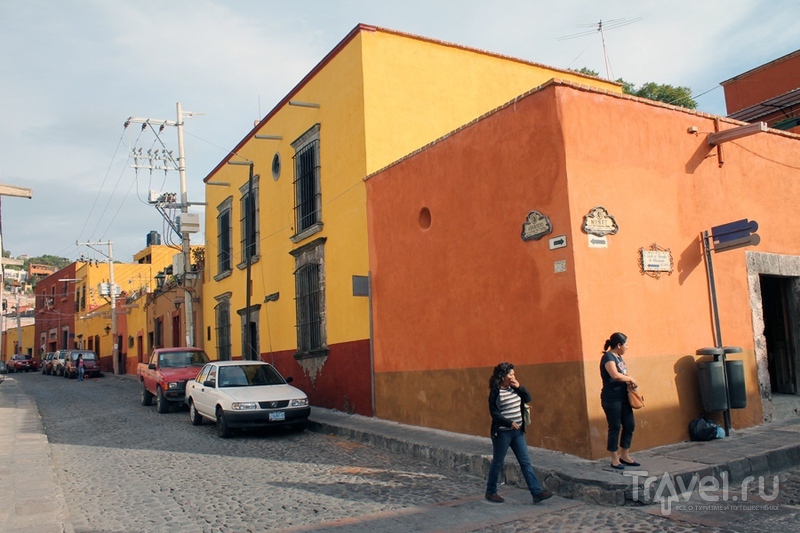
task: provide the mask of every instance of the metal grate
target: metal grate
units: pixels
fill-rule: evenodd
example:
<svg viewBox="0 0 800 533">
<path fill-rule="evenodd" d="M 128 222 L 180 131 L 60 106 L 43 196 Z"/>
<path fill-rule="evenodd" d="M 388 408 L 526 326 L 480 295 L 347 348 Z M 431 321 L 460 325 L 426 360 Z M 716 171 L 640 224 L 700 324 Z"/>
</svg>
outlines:
<svg viewBox="0 0 800 533">
<path fill-rule="evenodd" d="M 323 348 L 322 337 L 322 316 L 320 282 L 319 276 L 320 266 L 315 263 L 309 263 L 298 269 L 295 275 L 296 279 L 296 296 L 298 343 L 298 352 L 306 353 Z"/>
<path fill-rule="evenodd" d="M 218 216 L 218 273 L 228 272 L 232 269 L 231 254 L 231 214 L 228 209 Z"/>
<path fill-rule="evenodd" d="M 257 197 L 254 189 L 252 194 L 246 193 L 242 196 L 241 203 L 241 210 L 242 216 L 240 220 L 242 235 L 241 242 L 240 240 L 243 262 L 251 259 L 256 253 L 256 237 L 255 214 L 255 202 Z"/>
<path fill-rule="evenodd" d="M 231 335 L 230 312 L 230 303 L 221 303 L 216 306 L 216 323 L 217 349 L 219 360 L 231 360 Z"/>
<path fill-rule="evenodd" d="M 270 401 L 258 402 L 260 408 L 265 409 L 286 408 L 290 402 L 287 400 L 282 400 L 280 401 Z"/>
<path fill-rule="evenodd" d="M 314 140 L 297 151 L 294 157 L 295 161 L 295 211 L 297 223 L 297 234 L 319 222 L 319 203 L 320 196 L 318 175 L 319 169 L 318 140 Z"/>
</svg>

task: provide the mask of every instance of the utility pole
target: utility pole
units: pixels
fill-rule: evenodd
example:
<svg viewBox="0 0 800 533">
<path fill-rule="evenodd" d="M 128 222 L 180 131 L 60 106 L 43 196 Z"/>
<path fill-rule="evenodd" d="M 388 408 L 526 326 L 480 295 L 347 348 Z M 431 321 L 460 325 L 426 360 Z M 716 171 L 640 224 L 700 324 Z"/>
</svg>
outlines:
<svg viewBox="0 0 800 533">
<path fill-rule="evenodd" d="M 109 240 L 105 242 L 99 242 L 95 243 L 91 242 L 81 243 L 76 241 L 76 245 L 80 246 L 83 245 L 91 247 L 102 245 L 107 245 L 108 249 L 108 253 L 106 254 L 99 250 L 96 250 L 108 258 L 109 268 L 109 287 L 111 311 L 112 356 L 113 370 L 114 375 L 119 375 L 120 373 L 118 357 L 119 349 L 117 334 L 118 330 L 117 325 L 116 298 L 116 286 L 114 278 L 113 253 L 112 248 L 112 241 Z"/>
<path fill-rule="evenodd" d="M 178 143 L 178 158 L 176 162 L 172 156 L 172 152 L 162 151 L 160 155 L 148 151 L 149 164 L 140 164 L 139 159 L 143 157 L 140 151 L 134 154 L 134 168 L 147 168 L 151 170 L 178 170 L 180 179 L 180 205 L 181 213 L 178 227 L 170 220 L 166 220 L 181 237 L 181 251 L 183 266 L 183 287 L 188 294 L 185 300 L 185 346 L 195 346 L 193 317 L 194 283 L 196 274 L 191 271 L 190 233 L 195 231 L 187 231 L 187 225 L 190 221 L 188 210 L 189 204 L 187 191 L 183 133 L 184 117 L 198 115 L 202 113 L 183 112 L 180 101 L 176 105 L 177 111 L 177 120 L 173 121 L 144 118 L 129 117 L 125 123 L 126 128 L 131 123 L 142 124 L 142 130 L 148 127 L 159 126 L 158 133 L 168 126 L 177 127 Z"/>
<path fill-rule="evenodd" d="M 5 280 L 4 264 L 22 264 L 22 261 L 7 259 L 3 257 L 2 236 L 2 218 L 0 215 L 0 303 L 3 299 Z M 32 198 L 32 189 L 10 185 L 0 184 L 0 196 L 10 196 L 28 198 Z M 3 352 L 5 343 L 0 342 L 0 360 L 5 360 Z M 17 311 L 19 316 L 19 302 Z M 0 339 L 2 339 L 2 332 L 0 332 Z M 19 343 L 21 347 L 21 337 Z M 19 335 L 21 336 L 21 329 Z"/>
</svg>

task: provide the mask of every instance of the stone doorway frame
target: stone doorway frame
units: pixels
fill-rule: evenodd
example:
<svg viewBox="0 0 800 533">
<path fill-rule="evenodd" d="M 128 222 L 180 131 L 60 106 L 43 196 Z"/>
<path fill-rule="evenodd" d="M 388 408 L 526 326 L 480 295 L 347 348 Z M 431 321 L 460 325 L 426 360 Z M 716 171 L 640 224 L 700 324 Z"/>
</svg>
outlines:
<svg viewBox="0 0 800 533">
<path fill-rule="evenodd" d="M 760 281 L 760 275 L 769 275 L 799 278 L 795 285 L 795 293 L 800 295 L 800 256 L 795 256 L 760 252 L 746 251 L 747 280 L 750 298 L 754 345 L 760 396 L 762 400 L 762 412 L 764 422 L 772 421 L 772 396 L 767 354 L 766 339 L 764 332 L 763 304 Z"/>
</svg>

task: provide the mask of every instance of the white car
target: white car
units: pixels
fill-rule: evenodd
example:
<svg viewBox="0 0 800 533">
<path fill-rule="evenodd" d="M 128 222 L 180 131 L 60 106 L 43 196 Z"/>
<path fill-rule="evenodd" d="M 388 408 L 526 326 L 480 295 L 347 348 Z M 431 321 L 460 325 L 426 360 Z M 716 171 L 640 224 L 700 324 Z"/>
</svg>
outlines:
<svg viewBox="0 0 800 533">
<path fill-rule="evenodd" d="M 288 384 L 293 378 L 284 379 L 272 365 L 258 361 L 239 360 L 235 361 L 214 361 L 205 365 L 195 379 L 187 382 L 185 400 L 189 407 L 190 418 L 193 425 L 201 425 L 204 418 L 215 421 L 218 436 L 224 438 L 230 437 L 232 428 L 260 427 L 274 425 L 287 425 L 298 431 L 305 430 L 310 412 L 308 398 L 302 391 Z"/>
</svg>

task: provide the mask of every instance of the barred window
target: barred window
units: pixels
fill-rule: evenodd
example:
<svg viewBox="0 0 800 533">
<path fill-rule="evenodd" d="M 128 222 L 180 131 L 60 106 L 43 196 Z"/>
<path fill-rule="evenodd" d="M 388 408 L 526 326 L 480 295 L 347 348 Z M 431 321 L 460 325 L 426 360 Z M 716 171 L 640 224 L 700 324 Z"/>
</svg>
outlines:
<svg viewBox="0 0 800 533">
<path fill-rule="evenodd" d="M 220 214 L 218 218 L 218 272 L 221 273 L 231 270 L 231 243 L 230 234 L 231 230 L 230 217 L 230 210 Z"/>
<path fill-rule="evenodd" d="M 309 264 L 300 268 L 296 274 L 296 296 L 298 339 L 298 352 L 307 353 L 322 348 L 321 335 L 321 318 L 319 276 L 319 264 Z"/>
<path fill-rule="evenodd" d="M 218 263 L 218 274 L 222 274 L 231 271 L 232 267 L 231 216 L 231 199 L 229 198 L 217 208 L 219 213 L 217 218 L 218 236 L 218 251 L 217 255 Z"/>
<path fill-rule="evenodd" d="M 252 195 L 247 181 L 240 189 L 241 194 L 240 207 L 240 225 L 241 233 L 240 246 L 242 263 L 246 264 L 248 259 L 251 260 L 258 255 L 258 234 L 259 230 L 258 219 L 258 176 L 254 176 L 252 186 Z"/>
<path fill-rule="evenodd" d="M 324 238 L 320 238 L 292 252 L 296 259 L 295 284 L 296 319 L 298 356 L 319 355 L 327 351 L 325 308 Z"/>
<path fill-rule="evenodd" d="M 216 347 L 219 360 L 231 360 L 231 332 L 230 309 L 230 302 L 226 300 L 221 302 L 215 307 L 216 337 L 217 342 Z"/>
<path fill-rule="evenodd" d="M 295 150 L 294 161 L 295 174 L 294 179 L 296 236 L 321 224 L 320 154 L 319 149 L 319 125 L 315 125 L 292 144 Z"/>
</svg>

